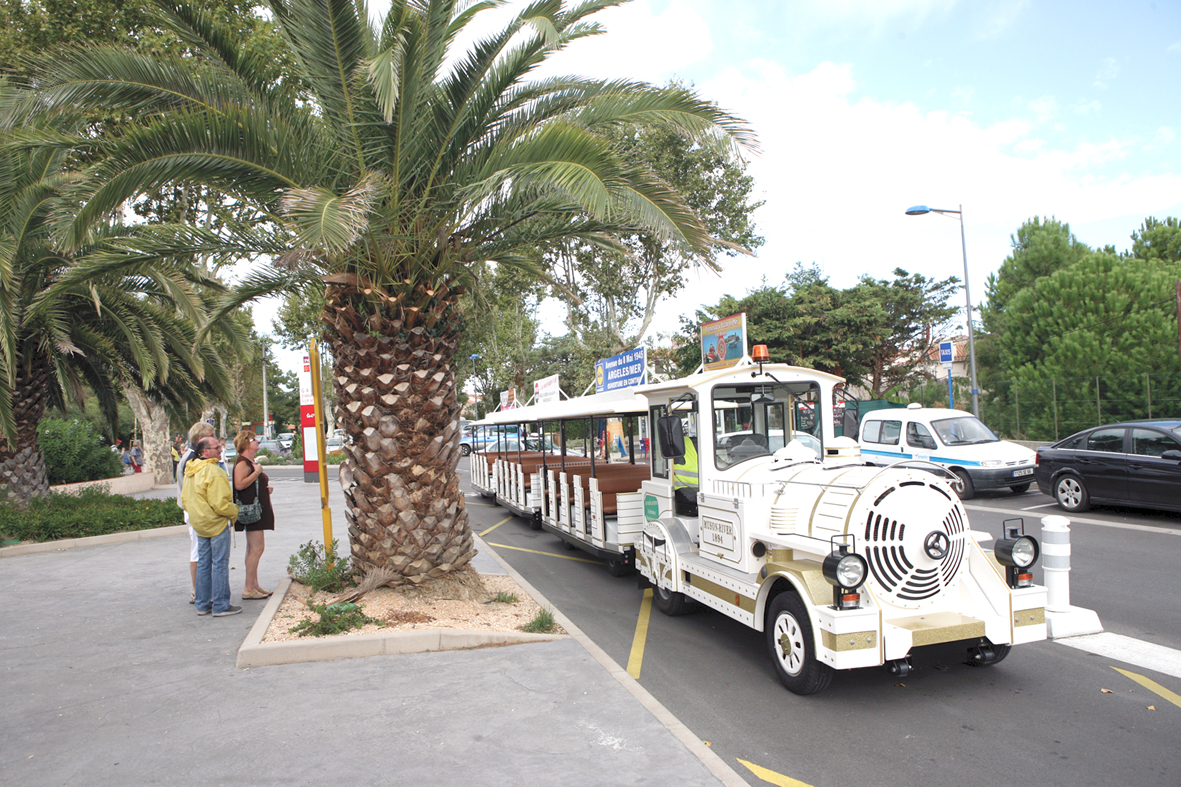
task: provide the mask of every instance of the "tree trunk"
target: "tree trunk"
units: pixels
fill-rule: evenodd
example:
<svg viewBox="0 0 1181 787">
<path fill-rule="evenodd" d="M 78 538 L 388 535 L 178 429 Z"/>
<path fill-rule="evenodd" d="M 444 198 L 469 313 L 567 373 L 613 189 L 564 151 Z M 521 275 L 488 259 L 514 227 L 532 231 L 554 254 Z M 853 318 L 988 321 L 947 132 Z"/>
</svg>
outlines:
<svg viewBox="0 0 1181 787">
<path fill-rule="evenodd" d="M 476 555 L 456 469 L 459 456 L 458 401 L 453 357 L 459 344 L 459 293 L 442 285 L 432 292 L 419 287 L 390 296 L 377 291 L 367 298 L 353 285 L 329 284 L 324 315 L 325 337 L 333 356 L 339 420 L 351 439 L 339 477 L 345 493 L 354 569 L 367 573 L 378 566 L 395 570 L 408 583 L 438 577 L 466 564 Z"/>
<path fill-rule="evenodd" d="M 140 424 L 143 440 L 143 472 L 154 472 L 158 483 L 164 483 L 172 477 L 172 463 L 170 447 L 170 418 L 165 408 L 148 399 L 139 388 L 124 384 L 123 391 L 130 408 Z"/>
<path fill-rule="evenodd" d="M 37 427 L 45 412 L 47 402 L 46 389 L 49 383 L 51 372 L 47 359 L 39 353 L 29 353 L 29 366 L 22 365 L 19 369 L 13 396 L 16 437 L 15 447 L 0 433 L 0 495 L 23 508 L 31 497 L 48 495 L 49 487 L 43 454 L 38 444 Z"/>
</svg>

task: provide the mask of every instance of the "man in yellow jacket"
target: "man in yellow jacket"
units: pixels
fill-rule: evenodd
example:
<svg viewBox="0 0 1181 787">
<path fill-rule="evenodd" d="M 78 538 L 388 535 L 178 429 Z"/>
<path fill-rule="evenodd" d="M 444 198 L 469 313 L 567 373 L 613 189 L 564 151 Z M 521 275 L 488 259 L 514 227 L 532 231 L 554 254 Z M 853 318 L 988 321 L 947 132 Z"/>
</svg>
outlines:
<svg viewBox="0 0 1181 787">
<path fill-rule="evenodd" d="M 189 523 L 198 536 L 198 554 L 195 599 L 197 615 L 227 616 L 240 613 L 242 608 L 230 604 L 229 563 L 231 540 L 230 522 L 238 516 L 238 507 L 233 503 L 228 474 L 218 465 L 222 449 L 218 439 L 204 436 L 196 445 L 196 456 L 185 463 L 182 493 L 182 505 L 188 516 Z"/>
</svg>

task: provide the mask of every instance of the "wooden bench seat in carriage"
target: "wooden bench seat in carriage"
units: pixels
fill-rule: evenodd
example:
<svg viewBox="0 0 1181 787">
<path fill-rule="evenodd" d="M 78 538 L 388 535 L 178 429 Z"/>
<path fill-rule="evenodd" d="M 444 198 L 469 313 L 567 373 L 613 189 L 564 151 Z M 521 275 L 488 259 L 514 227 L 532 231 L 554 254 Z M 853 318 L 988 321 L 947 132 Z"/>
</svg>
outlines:
<svg viewBox="0 0 1181 787">
<path fill-rule="evenodd" d="M 643 482 L 651 479 L 650 465 L 646 464 L 615 463 L 595 466 L 598 491 L 602 494 L 602 510 L 604 515 L 616 515 L 618 510 L 617 493 L 632 493 L 640 491 Z M 589 499 L 591 477 L 588 466 L 585 474 L 579 474 L 580 482 Z"/>
</svg>

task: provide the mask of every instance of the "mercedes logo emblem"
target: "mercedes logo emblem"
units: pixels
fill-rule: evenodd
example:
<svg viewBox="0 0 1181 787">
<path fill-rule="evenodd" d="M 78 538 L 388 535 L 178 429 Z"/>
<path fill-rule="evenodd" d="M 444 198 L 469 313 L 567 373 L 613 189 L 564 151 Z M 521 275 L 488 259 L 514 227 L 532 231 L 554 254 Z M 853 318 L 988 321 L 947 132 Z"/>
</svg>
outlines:
<svg viewBox="0 0 1181 787">
<path fill-rule="evenodd" d="M 950 548 L 950 540 L 947 534 L 942 531 L 936 530 L 928 534 L 924 541 L 924 552 L 933 560 L 942 560 L 947 554 Z"/>
</svg>

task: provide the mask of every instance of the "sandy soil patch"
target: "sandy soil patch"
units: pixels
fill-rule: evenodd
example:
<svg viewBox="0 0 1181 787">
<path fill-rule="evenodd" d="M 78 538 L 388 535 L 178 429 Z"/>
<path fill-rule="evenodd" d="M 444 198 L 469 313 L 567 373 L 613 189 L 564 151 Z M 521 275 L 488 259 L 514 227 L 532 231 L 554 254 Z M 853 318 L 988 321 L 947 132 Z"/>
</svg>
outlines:
<svg viewBox="0 0 1181 787">
<path fill-rule="evenodd" d="M 337 636 L 345 636 L 392 631 L 448 628 L 452 629 L 494 631 L 517 631 L 536 616 L 541 607 L 508 575 L 481 575 L 470 569 L 459 577 L 450 577 L 416 586 L 384 587 L 371 591 L 357 602 L 366 616 L 382 621 L 383 625 L 371 624 Z M 291 633 L 290 629 L 302 621 L 317 618 L 307 603 L 332 604 L 349 593 L 313 593 L 308 587 L 293 581 L 263 639 L 263 643 L 296 640 L 325 639 Z M 495 601 L 499 593 L 517 597 L 515 602 Z M 551 633 L 564 634 L 564 630 L 558 627 Z"/>
</svg>

